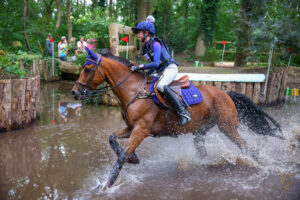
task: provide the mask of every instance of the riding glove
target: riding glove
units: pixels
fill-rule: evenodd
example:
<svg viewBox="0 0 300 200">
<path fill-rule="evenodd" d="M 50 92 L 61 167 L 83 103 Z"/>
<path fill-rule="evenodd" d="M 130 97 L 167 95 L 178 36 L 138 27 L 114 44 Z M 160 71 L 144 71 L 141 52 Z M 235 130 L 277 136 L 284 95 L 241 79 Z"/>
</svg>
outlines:
<svg viewBox="0 0 300 200">
<path fill-rule="evenodd" d="M 141 68 L 138 66 L 131 66 L 131 69 L 129 69 L 133 72 L 139 70 Z"/>
</svg>

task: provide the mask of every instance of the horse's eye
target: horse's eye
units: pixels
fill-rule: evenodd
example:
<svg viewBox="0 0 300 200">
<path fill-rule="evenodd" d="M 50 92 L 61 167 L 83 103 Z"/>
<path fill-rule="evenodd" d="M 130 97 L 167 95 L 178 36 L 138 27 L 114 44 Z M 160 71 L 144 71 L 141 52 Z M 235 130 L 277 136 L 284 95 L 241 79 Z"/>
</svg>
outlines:
<svg viewBox="0 0 300 200">
<path fill-rule="evenodd" d="M 84 69 L 85 73 L 89 73 L 91 70 L 92 69 L 86 68 Z"/>
</svg>

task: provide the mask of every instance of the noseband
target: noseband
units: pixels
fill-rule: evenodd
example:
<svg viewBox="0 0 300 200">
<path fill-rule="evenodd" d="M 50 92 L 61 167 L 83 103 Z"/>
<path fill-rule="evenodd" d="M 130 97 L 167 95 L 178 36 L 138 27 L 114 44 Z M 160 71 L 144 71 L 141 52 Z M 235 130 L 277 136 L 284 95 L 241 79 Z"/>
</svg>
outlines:
<svg viewBox="0 0 300 200">
<path fill-rule="evenodd" d="M 91 62 L 94 66 L 94 68 L 92 70 L 92 74 L 87 82 L 88 83 L 83 83 L 79 81 L 76 81 L 75 83 L 80 85 L 83 86 L 83 89 L 78 88 L 78 89 L 82 95 L 87 95 L 89 89 L 91 89 L 90 84 L 94 77 L 96 69 L 97 69 L 103 79 L 104 80 L 105 80 L 104 76 L 101 71 L 100 68 L 99 70 L 102 59 L 102 56 L 99 54 L 97 54 L 97 61 L 91 60 L 93 59 L 88 58 L 85 60 Z M 84 66 L 81 67 L 84 68 Z M 98 67 L 99 65 L 99 68 Z"/>
</svg>

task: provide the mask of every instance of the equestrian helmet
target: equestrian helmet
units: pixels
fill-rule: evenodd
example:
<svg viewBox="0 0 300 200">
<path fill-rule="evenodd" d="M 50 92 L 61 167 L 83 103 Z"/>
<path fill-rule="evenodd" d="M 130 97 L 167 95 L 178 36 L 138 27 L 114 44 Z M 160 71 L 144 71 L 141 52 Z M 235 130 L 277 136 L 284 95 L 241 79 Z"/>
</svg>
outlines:
<svg viewBox="0 0 300 200">
<path fill-rule="evenodd" d="M 132 30 L 136 35 L 138 32 L 139 31 L 144 31 L 142 32 L 148 31 L 150 34 L 155 35 L 155 28 L 154 24 L 148 21 L 143 21 L 139 23 L 138 24 L 136 27 L 132 28 Z"/>
</svg>

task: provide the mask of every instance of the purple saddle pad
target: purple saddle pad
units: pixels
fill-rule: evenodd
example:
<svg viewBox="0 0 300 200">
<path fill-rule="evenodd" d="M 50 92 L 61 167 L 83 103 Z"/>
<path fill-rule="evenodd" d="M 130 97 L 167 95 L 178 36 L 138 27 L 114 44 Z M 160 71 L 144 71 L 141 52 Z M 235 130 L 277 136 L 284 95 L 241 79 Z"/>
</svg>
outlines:
<svg viewBox="0 0 300 200">
<path fill-rule="evenodd" d="M 190 86 L 187 88 L 181 88 L 182 96 L 187 104 L 190 106 L 191 105 L 197 104 L 202 102 L 203 101 L 203 97 L 202 94 L 198 88 L 196 87 L 190 82 Z M 150 83 L 149 90 L 150 93 L 154 92 L 154 85 L 155 83 L 158 79 L 158 77 L 154 77 L 152 82 Z M 165 109 L 167 109 L 167 107 L 166 107 L 158 100 L 156 96 L 153 97 L 154 102 L 160 106 Z"/>
</svg>

